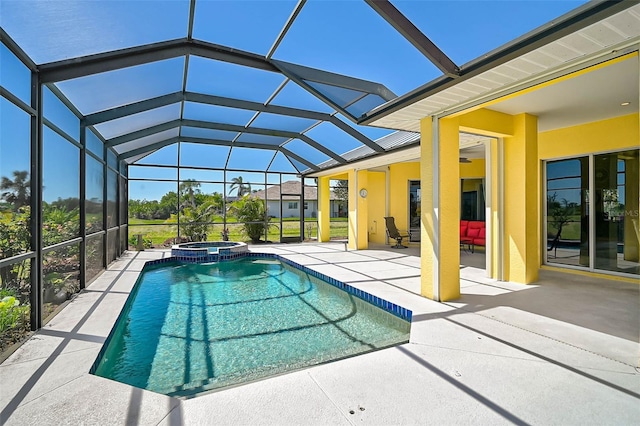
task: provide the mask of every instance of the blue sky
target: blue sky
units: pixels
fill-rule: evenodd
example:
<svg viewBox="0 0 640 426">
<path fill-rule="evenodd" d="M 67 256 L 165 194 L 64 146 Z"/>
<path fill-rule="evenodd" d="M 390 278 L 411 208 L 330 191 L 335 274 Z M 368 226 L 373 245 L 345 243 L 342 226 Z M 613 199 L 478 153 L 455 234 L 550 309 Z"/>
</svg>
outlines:
<svg viewBox="0 0 640 426">
<path fill-rule="evenodd" d="M 0 25 L 36 63 L 44 63 L 186 36 L 189 6 L 188 0 L 152 1 L 114 1 L 100 0 L 65 1 L 1 0 Z M 362 0 L 320 1 L 309 0 L 274 55 L 276 59 L 382 83 L 398 96 L 439 77 L 442 73 Z M 392 3 L 458 65 L 462 65 L 581 5 L 584 1 L 396 1 Z M 295 5 L 296 1 L 213 1 L 197 0 L 194 26 L 195 38 L 263 55 L 267 53 Z M 59 83 L 58 87 L 85 114 L 180 90 L 182 82 L 183 57 Z M 188 90 L 263 102 L 284 79 L 276 74 L 194 57 L 190 62 L 187 84 Z M 2 48 L 2 85 L 28 102 L 29 74 Z M 20 156 L 9 141 L 24 138 L 24 129 L 13 129 L 10 116 L 3 105 L 0 174 L 7 175 L 13 161 Z M 292 82 L 272 101 L 276 104 L 325 111 L 332 110 Z M 311 136 L 319 142 L 350 149 L 358 145 L 347 137 L 337 142 L 334 127 L 322 125 L 313 130 Z M 136 126 L 153 124 L 154 114 L 150 113 L 140 122 L 107 123 L 98 127 L 111 137 L 134 130 Z M 47 113 L 49 118 L 75 137 L 73 119 L 57 105 Z M 160 122 L 170 120 L 180 109 L 165 108 L 154 116 Z M 373 128 L 358 128 L 373 140 L 389 132 Z M 222 111 L 221 119 L 235 119 L 238 112 Z M 264 128 L 270 123 L 263 118 L 258 124 Z M 282 123 L 277 126 L 297 126 L 301 123 Z M 197 108 L 187 108 L 188 113 L 198 114 Z M 66 159 L 58 158 L 52 164 L 63 164 Z M 57 192 L 49 185 L 47 192 Z M 310 156 L 321 157 L 309 151 Z"/>
</svg>

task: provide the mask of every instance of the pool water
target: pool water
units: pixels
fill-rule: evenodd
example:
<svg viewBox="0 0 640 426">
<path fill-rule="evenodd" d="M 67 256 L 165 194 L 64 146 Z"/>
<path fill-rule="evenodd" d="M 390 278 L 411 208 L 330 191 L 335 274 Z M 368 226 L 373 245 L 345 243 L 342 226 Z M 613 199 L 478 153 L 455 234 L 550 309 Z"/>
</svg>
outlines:
<svg viewBox="0 0 640 426">
<path fill-rule="evenodd" d="M 408 322 L 318 279 L 275 259 L 246 258 L 240 260 L 210 264 L 169 264 L 143 272 L 130 299 L 118 321 L 102 357 L 94 370 L 97 375 L 167 395 L 189 397 L 205 391 L 243 383 L 288 371 L 408 342 L 410 326 Z"/>
</svg>

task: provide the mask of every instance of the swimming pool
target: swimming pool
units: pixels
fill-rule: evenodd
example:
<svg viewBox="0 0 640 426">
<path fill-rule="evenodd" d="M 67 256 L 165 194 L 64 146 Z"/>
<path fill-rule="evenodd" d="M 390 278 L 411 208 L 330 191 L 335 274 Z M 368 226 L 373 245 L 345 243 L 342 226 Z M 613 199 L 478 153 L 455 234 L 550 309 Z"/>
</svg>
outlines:
<svg viewBox="0 0 640 426">
<path fill-rule="evenodd" d="M 176 262 L 150 268 L 141 275 L 93 370 L 94 374 L 160 393 L 181 397 L 190 397 L 202 392 L 243 383 L 297 369 L 408 342 L 410 323 L 323 281 L 274 258 L 247 257 L 243 259 L 211 264 L 185 264 Z"/>
</svg>

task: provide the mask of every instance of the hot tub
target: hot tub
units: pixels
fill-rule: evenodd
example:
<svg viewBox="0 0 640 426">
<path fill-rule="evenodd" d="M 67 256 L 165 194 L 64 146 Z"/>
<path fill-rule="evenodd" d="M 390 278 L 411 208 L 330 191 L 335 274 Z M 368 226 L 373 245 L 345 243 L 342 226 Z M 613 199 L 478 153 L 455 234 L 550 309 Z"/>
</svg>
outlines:
<svg viewBox="0 0 640 426">
<path fill-rule="evenodd" d="M 199 262 L 206 261 L 213 262 L 223 260 L 229 260 L 244 256 L 248 249 L 247 244 L 240 242 L 209 241 L 207 242 L 196 242 L 173 245 L 171 251 L 171 255 L 181 261 L 188 261 Z"/>
</svg>

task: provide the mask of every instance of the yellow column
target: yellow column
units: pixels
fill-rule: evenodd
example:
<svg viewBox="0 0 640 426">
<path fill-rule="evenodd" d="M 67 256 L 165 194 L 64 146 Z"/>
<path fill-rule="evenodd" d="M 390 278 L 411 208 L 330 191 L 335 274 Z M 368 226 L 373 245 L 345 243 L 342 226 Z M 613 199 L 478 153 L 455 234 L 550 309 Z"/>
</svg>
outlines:
<svg viewBox="0 0 640 426">
<path fill-rule="evenodd" d="M 319 177 L 317 181 L 318 189 L 317 187 L 318 195 L 318 242 L 325 242 L 330 240 L 330 179 L 327 177 Z"/>
<path fill-rule="evenodd" d="M 367 198 L 359 196 L 360 190 L 367 188 L 368 179 L 368 174 L 366 170 L 357 171 L 352 169 L 348 172 L 349 190 L 349 215 L 348 220 L 349 232 L 348 245 L 350 249 L 368 249 L 368 237 L 367 233 L 368 221 L 368 211 Z"/>
<path fill-rule="evenodd" d="M 527 114 L 520 114 L 513 117 L 514 129 L 513 137 L 506 137 L 504 143 L 505 160 L 504 183 L 505 257 L 504 262 L 505 279 L 511 281 L 525 284 L 537 281 L 540 262 L 540 231 L 538 218 L 540 189 L 538 173 L 537 138 L 537 117 Z"/>
<path fill-rule="evenodd" d="M 460 262 L 459 241 L 460 198 L 459 191 L 459 125 L 457 117 L 439 120 L 438 140 L 434 142 L 432 118 L 428 117 L 421 120 L 421 159 L 420 163 L 421 183 L 421 294 L 433 300 L 446 301 L 460 297 L 460 279 L 459 266 Z M 434 171 L 434 164 L 438 167 Z"/>
</svg>

